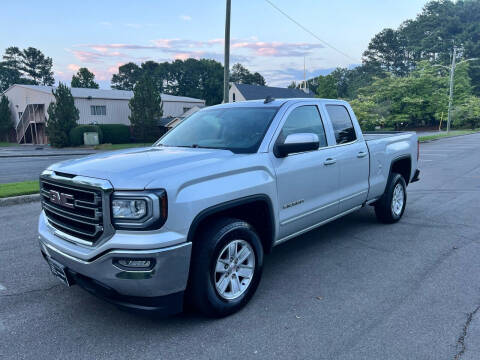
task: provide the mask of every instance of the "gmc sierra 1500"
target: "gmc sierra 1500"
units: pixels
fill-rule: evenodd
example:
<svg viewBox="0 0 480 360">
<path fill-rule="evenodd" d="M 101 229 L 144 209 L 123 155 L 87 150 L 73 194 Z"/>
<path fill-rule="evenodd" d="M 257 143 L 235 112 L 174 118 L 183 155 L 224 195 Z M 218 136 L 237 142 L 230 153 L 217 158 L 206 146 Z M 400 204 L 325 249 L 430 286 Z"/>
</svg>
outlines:
<svg viewBox="0 0 480 360">
<path fill-rule="evenodd" d="M 374 205 L 377 218 L 383 223 L 394 223 L 402 217 L 406 204 L 406 188 L 409 183 L 418 180 L 418 144 L 415 132 L 363 134 L 351 107 L 344 101 L 320 99 L 270 99 L 218 105 L 203 109 L 186 119 L 150 147 L 103 153 L 55 164 L 41 174 L 42 211 L 39 221 L 39 239 L 41 251 L 56 276 L 68 285 L 76 283 L 92 293 L 125 308 L 174 313 L 181 311 L 185 300 L 207 315 L 224 316 L 237 311 L 249 301 L 260 282 L 264 256 L 279 244 L 367 205 Z"/>
</svg>

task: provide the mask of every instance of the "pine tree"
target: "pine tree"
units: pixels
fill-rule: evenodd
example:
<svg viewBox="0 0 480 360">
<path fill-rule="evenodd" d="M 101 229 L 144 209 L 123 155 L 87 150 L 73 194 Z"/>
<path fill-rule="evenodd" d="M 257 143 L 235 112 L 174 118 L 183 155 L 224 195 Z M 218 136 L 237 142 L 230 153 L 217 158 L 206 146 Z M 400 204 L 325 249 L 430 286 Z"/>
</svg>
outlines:
<svg viewBox="0 0 480 360">
<path fill-rule="evenodd" d="M 92 88 L 97 89 L 99 88 L 99 84 L 94 81 L 95 75 L 91 72 L 87 68 L 83 67 L 78 70 L 77 74 L 76 74 L 72 76 L 71 87 L 80 88 Z"/>
<path fill-rule="evenodd" d="M 13 128 L 13 122 L 9 105 L 9 101 L 7 97 L 3 95 L 0 100 L 0 140 L 4 140 L 8 141 L 10 132 Z"/>
<path fill-rule="evenodd" d="M 144 142 L 153 141 L 158 134 L 158 129 L 156 122 L 163 114 L 163 107 L 161 101 L 161 96 L 150 77 L 144 76 L 135 84 L 134 91 L 134 95 L 129 102 L 131 113 L 129 117 L 133 130 L 133 134 L 136 139 Z"/>
<path fill-rule="evenodd" d="M 60 83 L 57 89 L 52 92 L 55 98 L 55 102 L 50 103 L 47 111 L 48 115 L 47 128 L 47 133 L 51 145 L 55 147 L 64 147 L 69 145 L 69 134 L 72 129 L 77 126 L 77 121 L 79 118 L 79 111 L 75 106 L 73 97 L 69 88 L 65 84 Z"/>
</svg>

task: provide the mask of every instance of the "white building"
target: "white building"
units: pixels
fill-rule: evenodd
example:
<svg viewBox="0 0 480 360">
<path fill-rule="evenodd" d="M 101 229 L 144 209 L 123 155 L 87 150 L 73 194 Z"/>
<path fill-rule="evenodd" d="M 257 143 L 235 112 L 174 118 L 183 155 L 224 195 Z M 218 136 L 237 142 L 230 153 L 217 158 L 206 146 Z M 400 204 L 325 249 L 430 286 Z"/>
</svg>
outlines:
<svg viewBox="0 0 480 360">
<path fill-rule="evenodd" d="M 7 89 L 4 93 L 9 99 L 15 125 L 18 143 L 30 143 L 43 144 L 47 142 L 45 130 L 45 125 L 48 118 L 47 110 L 50 103 L 55 101 L 52 91 L 56 88 L 50 86 L 22 85 L 16 84 Z M 121 124 L 130 125 L 129 117 L 130 113 L 128 102 L 133 96 L 133 91 L 77 88 L 70 88 L 76 106 L 79 111 L 79 117 L 78 124 Z M 162 94 L 163 117 L 170 118 L 180 117 L 189 110 L 195 107 L 203 108 L 206 100 Z"/>
</svg>

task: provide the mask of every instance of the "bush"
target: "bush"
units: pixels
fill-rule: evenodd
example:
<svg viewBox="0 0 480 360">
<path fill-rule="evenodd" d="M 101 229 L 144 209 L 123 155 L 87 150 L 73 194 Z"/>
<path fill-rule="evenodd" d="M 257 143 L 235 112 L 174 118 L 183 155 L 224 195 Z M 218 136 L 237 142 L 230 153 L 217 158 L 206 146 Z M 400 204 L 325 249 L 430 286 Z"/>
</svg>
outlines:
<svg viewBox="0 0 480 360">
<path fill-rule="evenodd" d="M 70 142 L 71 146 L 79 146 L 84 144 L 84 136 L 83 134 L 87 132 L 97 132 L 99 137 L 99 143 L 103 142 L 102 130 L 99 126 L 93 125 L 80 125 L 71 130 L 69 134 Z"/>
<path fill-rule="evenodd" d="M 125 143 L 131 143 L 130 127 L 126 125 L 120 124 L 100 124 L 99 127 L 103 133 L 103 142 L 106 143 L 116 144 Z"/>
</svg>

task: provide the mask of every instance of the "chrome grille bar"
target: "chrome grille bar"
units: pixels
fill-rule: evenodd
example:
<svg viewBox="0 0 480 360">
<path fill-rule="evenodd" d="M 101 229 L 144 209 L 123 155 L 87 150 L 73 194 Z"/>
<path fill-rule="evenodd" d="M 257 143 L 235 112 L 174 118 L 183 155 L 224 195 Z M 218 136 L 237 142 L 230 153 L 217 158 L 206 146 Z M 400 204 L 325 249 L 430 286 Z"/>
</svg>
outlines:
<svg viewBox="0 0 480 360">
<path fill-rule="evenodd" d="M 103 180 L 65 174 L 58 175 L 53 171 L 47 170 L 40 176 L 40 192 L 42 196 L 42 207 L 47 220 L 50 225 L 61 238 L 76 239 L 82 244 L 93 245 L 113 234 L 113 228 L 110 222 L 110 203 L 109 196 L 113 189 L 109 183 Z"/>
</svg>

